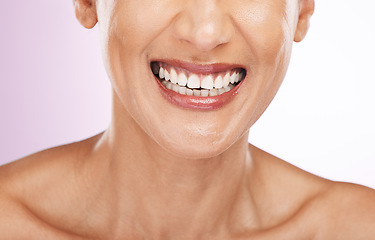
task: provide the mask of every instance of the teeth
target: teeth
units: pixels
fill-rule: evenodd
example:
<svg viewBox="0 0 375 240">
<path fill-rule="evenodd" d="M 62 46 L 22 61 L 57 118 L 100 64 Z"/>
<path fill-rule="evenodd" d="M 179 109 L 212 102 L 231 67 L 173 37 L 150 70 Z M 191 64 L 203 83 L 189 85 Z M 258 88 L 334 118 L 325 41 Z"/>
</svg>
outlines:
<svg viewBox="0 0 375 240">
<path fill-rule="evenodd" d="M 218 76 L 215 80 L 215 82 L 214 87 L 218 89 L 223 87 L 223 78 L 220 76 Z"/>
<path fill-rule="evenodd" d="M 234 80 L 236 84 L 239 80 L 239 73 L 236 73 L 235 75 L 235 79 Z"/>
<path fill-rule="evenodd" d="M 209 93 L 210 96 L 217 96 L 218 92 L 217 89 L 211 89 Z"/>
<path fill-rule="evenodd" d="M 164 69 L 161 67 L 160 66 L 159 73 L 159 78 L 162 79 L 164 78 Z"/>
<path fill-rule="evenodd" d="M 157 64 L 153 63 L 151 67 L 154 74 L 159 76 L 160 79 L 164 79 L 173 83 L 177 83 L 181 86 L 187 86 L 191 88 L 198 88 L 211 89 L 215 88 L 220 89 L 218 88 L 228 87 L 229 83 L 233 84 L 237 83 L 245 77 L 245 72 L 243 71 L 230 73 L 230 72 L 225 73 L 225 75 L 218 75 L 215 80 L 212 75 L 203 76 L 203 79 L 196 74 L 192 74 L 192 73 L 187 76 L 185 72 L 178 74 L 176 70 L 172 67 L 169 71 L 163 67 L 162 67 Z"/>
<path fill-rule="evenodd" d="M 200 91 L 201 93 L 202 98 L 203 97 L 207 97 L 209 94 L 209 90 L 202 90 Z"/>
<path fill-rule="evenodd" d="M 179 89 L 179 93 L 185 95 L 186 95 L 187 89 L 186 87 L 180 87 Z"/>
<path fill-rule="evenodd" d="M 209 76 L 204 77 L 201 83 L 201 88 L 210 89 L 214 88 L 213 87 L 213 77 L 211 75 L 207 75 Z"/>
<path fill-rule="evenodd" d="M 166 88 L 171 90 L 182 95 L 195 96 L 201 97 L 216 96 L 220 95 L 226 92 L 228 92 L 236 86 L 238 82 L 242 80 L 245 76 L 245 71 L 235 72 L 237 71 L 229 72 L 229 71 L 224 74 L 218 74 L 215 80 L 212 74 L 208 75 L 200 75 L 192 73 L 186 74 L 186 71 L 177 71 L 180 73 L 178 74 L 176 69 L 172 67 L 168 68 L 169 70 L 166 69 L 157 64 L 152 64 L 151 67 L 153 73 L 159 77 L 161 82 Z"/>
<path fill-rule="evenodd" d="M 176 84 L 178 81 L 178 77 L 176 72 L 172 67 L 170 74 L 170 80 L 171 82 Z"/>
<path fill-rule="evenodd" d="M 199 77 L 195 74 L 192 74 L 188 79 L 187 86 L 190 88 L 200 88 L 200 81 Z"/>
<path fill-rule="evenodd" d="M 172 83 L 168 81 L 166 85 L 167 88 L 171 90 L 172 88 Z"/>
<path fill-rule="evenodd" d="M 204 89 L 200 90 L 196 89 L 192 89 L 176 84 L 174 84 L 169 81 L 163 80 L 162 83 L 167 88 L 173 91 L 183 95 L 194 96 L 202 97 L 215 96 L 220 95 L 226 92 L 228 92 L 235 87 L 235 86 L 231 84 L 226 87 L 218 89 L 214 88 L 209 90 L 210 89 Z"/>
<path fill-rule="evenodd" d="M 230 83 L 233 84 L 235 83 L 236 73 L 232 73 L 234 74 L 231 74 L 230 79 Z"/>
<path fill-rule="evenodd" d="M 185 74 L 184 73 L 180 73 L 178 76 L 178 84 L 181 86 L 186 86 L 187 82 L 187 78 Z"/>
<path fill-rule="evenodd" d="M 242 70 L 239 76 L 239 79 L 242 80 L 245 76 L 244 70 L 243 72 Z"/>
<path fill-rule="evenodd" d="M 164 70 L 164 74 L 165 80 L 169 81 L 170 79 L 170 73 L 166 70 Z"/>
<path fill-rule="evenodd" d="M 187 87 L 186 94 L 186 95 L 191 96 L 193 96 L 193 90 L 192 90 L 188 88 Z"/>
<path fill-rule="evenodd" d="M 230 79 L 230 73 L 229 72 L 227 73 L 226 74 L 223 79 L 223 87 L 227 87 L 229 85 Z"/>
<path fill-rule="evenodd" d="M 180 89 L 179 85 L 173 84 L 172 85 L 172 90 L 178 93 L 179 93 L 179 87 Z"/>
<path fill-rule="evenodd" d="M 202 97 L 215 96 L 223 94 L 223 93 L 228 92 L 235 87 L 235 86 L 231 84 L 226 87 L 218 89 L 215 88 L 211 89 L 202 89 L 200 90 L 196 89 L 192 89 L 176 84 L 174 84 L 169 81 L 163 80 L 162 83 L 167 88 L 173 91 L 183 95 L 194 96 Z"/>
<path fill-rule="evenodd" d="M 201 91 L 199 90 L 194 89 L 193 91 L 193 95 L 196 96 L 201 96 L 201 93 L 200 95 Z"/>
<path fill-rule="evenodd" d="M 220 95 L 224 93 L 225 92 L 224 88 L 220 88 L 219 90 L 218 88 L 218 95 Z"/>
</svg>

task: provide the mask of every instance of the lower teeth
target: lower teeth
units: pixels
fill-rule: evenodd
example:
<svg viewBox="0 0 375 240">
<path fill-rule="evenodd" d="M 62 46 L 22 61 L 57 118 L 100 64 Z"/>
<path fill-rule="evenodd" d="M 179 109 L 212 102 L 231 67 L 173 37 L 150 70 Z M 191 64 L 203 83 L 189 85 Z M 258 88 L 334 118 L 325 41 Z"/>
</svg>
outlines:
<svg viewBox="0 0 375 240">
<path fill-rule="evenodd" d="M 216 89 L 215 88 L 208 90 L 210 89 L 192 89 L 175 84 L 169 81 L 163 80 L 162 79 L 162 84 L 167 88 L 176 92 L 183 95 L 194 96 L 206 97 L 209 96 L 217 96 L 229 91 L 235 87 L 235 85 L 230 83 L 227 87 Z"/>
</svg>

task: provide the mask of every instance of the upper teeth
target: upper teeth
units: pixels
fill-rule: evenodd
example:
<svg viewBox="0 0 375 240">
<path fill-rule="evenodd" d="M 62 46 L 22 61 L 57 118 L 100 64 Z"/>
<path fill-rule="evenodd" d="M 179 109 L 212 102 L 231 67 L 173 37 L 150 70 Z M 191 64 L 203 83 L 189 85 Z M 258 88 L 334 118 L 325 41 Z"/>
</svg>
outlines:
<svg viewBox="0 0 375 240">
<path fill-rule="evenodd" d="M 217 76 L 212 75 L 214 74 L 202 75 L 198 75 L 194 73 L 187 74 L 184 72 L 177 73 L 177 70 L 171 66 L 168 70 L 163 67 L 161 67 L 157 70 L 155 66 L 153 66 L 152 69 L 154 73 L 158 75 L 160 79 L 164 79 L 182 87 L 188 86 L 186 87 L 193 89 L 197 89 L 201 88 L 210 90 L 214 88 L 219 89 L 227 87 L 230 83 L 233 84 L 237 83 L 243 77 L 243 73 L 236 72 L 232 72 L 228 71 L 222 74 L 216 74 Z"/>
</svg>

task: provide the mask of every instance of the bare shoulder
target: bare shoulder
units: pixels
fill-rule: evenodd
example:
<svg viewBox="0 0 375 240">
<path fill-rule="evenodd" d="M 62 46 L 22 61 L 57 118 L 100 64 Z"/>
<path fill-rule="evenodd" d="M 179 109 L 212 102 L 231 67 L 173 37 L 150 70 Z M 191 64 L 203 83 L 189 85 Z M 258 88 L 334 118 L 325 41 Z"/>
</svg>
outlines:
<svg viewBox="0 0 375 240">
<path fill-rule="evenodd" d="M 322 239 L 371 239 L 375 239 L 375 190 L 356 184 L 339 182 L 335 182 L 323 196 L 319 200 L 321 208 L 321 215 L 324 225 L 320 232 Z"/>
<path fill-rule="evenodd" d="M 66 196 L 78 196 L 72 192 L 75 191 L 71 186 L 75 186 L 77 183 L 76 173 L 73 169 L 79 169 L 80 160 L 87 152 L 87 146 L 95 139 L 89 139 L 84 141 L 56 147 L 39 152 L 7 164 L 0 167 L 0 239 L 23 239 L 32 236 L 39 239 L 52 239 L 64 239 L 68 236 L 73 239 L 70 235 L 55 227 L 60 224 L 57 222 L 50 224 L 50 220 L 53 215 L 65 210 L 70 201 Z M 60 209 L 55 208 L 59 205 Z"/>
<path fill-rule="evenodd" d="M 333 182 L 307 172 L 281 159 L 254 146 L 250 146 L 250 151 L 252 158 L 254 171 L 261 183 L 257 192 L 257 202 L 263 205 L 262 209 L 265 209 L 260 214 L 262 217 L 261 221 L 263 228 L 267 230 L 267 237 L 270 239 L 313 239 L 319 223 L 319 217 L 317 217 L 316 204 L 325 193 L 329 189 Z"/>
<path fill-rule="evenodd" d="M 332 182 L 329 187 L 324 189 L 318 196 L 308 203 L 304 209 L 302 216 L 304 216 L 302 221 L 304 226 L 313 225 L 315 230 L 313 235 L 315 240 L 326 240 L 324 239 L 337 240 L 345 239 L 356 240 L 375 239 L 375 190 L 359 185 L 350 183 L 336 182 Z"/>
<path fill-rule="evenodd" d="M 59 146 L 41 151 L 9 163 L 0 167 L 0 189 L 14 196 L 19 195 L 27 196 L 29 188 L 33 192 L 34 192 L 47 185 L 52 186 L 55 181 L 65 179 L 62 177 L 71 175 L 72 169 L 80 165 L 80 160 L 85 158 L 94 142 L 95 142 L 99 135 L 98 135 L 91 138 L 78 142 Z"/>
<path fill-rule="evenodd" d="M 302 234 L 307 234 L 309 239 L 349 239 L 353 240 L 360 239 L 375 239 L 375 190 L 361 185 L 331 181 L 307 172 L 257 148 L 251 146 L 254 158 L 257 159 L 260 171 L 267 177 L 263 182 L 264 192 L 269 191 L 268 197 L 263 199 L 262 202 L 267 202 L 269 198 L 274 199 L 279 199 L 275 205 L 271 204 L 266 208 L 273 213 L 277 213 L 282 217 L 278 219 L 275 229 L 282 229 L 294 236 L 298 236 L 297 239 L 301 239 Z M 303 233 L 298 230 L 303 228 Z M 285 212 L 280 212 L 281 208 Z M 282 204 L 283 208 L 278 207 Z"/>
</svg>

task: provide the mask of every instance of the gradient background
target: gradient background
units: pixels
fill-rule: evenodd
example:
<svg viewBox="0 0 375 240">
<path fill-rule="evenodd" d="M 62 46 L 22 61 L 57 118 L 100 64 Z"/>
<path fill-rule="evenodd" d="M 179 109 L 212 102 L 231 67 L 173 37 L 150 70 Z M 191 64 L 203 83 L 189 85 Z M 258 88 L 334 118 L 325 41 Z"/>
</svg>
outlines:
<svg viewBox="0 0 375 240">
<path fill-rule="evenodd" d="M 296 44 L 288 74 L 279 92 L 269 108 L 251 130 L 249 142 L 300 167 L 315 174 L 334 180 L 354 182 L 375 188 L 375 28 L 374 1 L 366 0 L 347 1 L 339 0 L 316 0 L 316 9 L 308 36 L 302 43 Z M 98 29 L 87 30 L 80 26 L 75 19 L 71 0 L 0 0 L 0 164 L 4 164 L 34 152 L 54 146 L 81 140 L 103 131 L 109 125 L 111 108 L 111 94 L 109 82 L 103 66 L 100 51 Z"/>
</svg>

